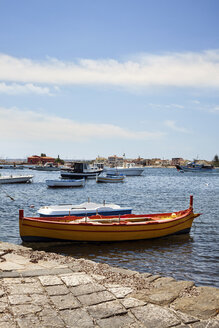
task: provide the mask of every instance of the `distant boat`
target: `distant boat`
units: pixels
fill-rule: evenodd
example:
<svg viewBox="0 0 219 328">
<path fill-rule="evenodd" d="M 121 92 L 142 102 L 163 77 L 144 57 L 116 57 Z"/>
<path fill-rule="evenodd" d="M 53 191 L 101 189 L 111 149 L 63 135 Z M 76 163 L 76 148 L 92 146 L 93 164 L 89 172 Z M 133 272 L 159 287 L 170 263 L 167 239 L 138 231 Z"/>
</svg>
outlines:
<svg viewBox="0 0 219 328">
<path fill-rule="evenodd" d="M 0 167 L 0 169 L 23 169 L 24 167 L 25 166 L 18 164 L 20 165 L 14 165 L 16 164 L 11 165 L 7 164 L 1 164 Z"/>
<path fill-rule="evenodd" d="M 125 176 L 121 174 L 116 174 L 110 175 L 112 174 L 108 174 L 104 175 L 100 175 L 96 177 L 96 182 L 99 183 L 115 183 L 124 182 Z"/>
<path fill-rule="evenodd" d="M 73 162 L 71 168 L 62 168 L 61 172 L 61 176 L 62 178 L 73 179 L 93 178 L 96 178 L 96 175 L 100 174 L 103 170 L 102 168 L 88 166 L 90 165 L 84 162 Z"/>
<path fill-rule="evenodd" d="M 21 183 L 27 183 L 31 182 L 31 180 L 33 177 L 33 175 L 21 175 L 17 176 L 13 175 L 7 176 L 1 176 L 0 174 L 0 184 L 4 184 Z"/>
<path fill-rule="evenodd" d="M 45 163 L 45 165 L 40 165 L 32 167 L 32 170 L 45 171 L 59 171 L 60 169 L 60 168 L 52 163 L 48 162 L 49 163 Z"/>
<path fill-rule="evenodd" d="M 214 168 L 212 165 L 199 164 L 194 161 L 189 163 L 188 164 L 183 166 L 184 165 L 176 165 L 177 170 L 183 172 L 212 172 Z"/>
<path fill-rule="evenodd" d="M 132 163 L 128 163 L 122 167 L 118 167 L 110 168 L 106 169 L 106 173 L 109 174 L 122 174 L 126 176 L 139 176 L 143 173 L 144 169 L 143 167 L 136 166 Z"/>
<path fill-rule="evenodd" d="M 91 215 L 99 214 L 100 215 L 119 215 L 129 214 L 132 212 L 132 208 L 127 208 L 119 207 L 121 206 L 115 204 L 109 203 L 108 204 L 104 202 L 103 204 L 90 202 L 85 202 L 78 205 L 70 204 L 53 205 L 49 206 L 45 206 L 41 207 L 38 211 L 38 213 L 41 217 L 60 216 L 72 215 L 76 216 Z"/>
<path fill-rule="evenodd" d="M 55 180 L 46 180 L 46 183 L 48 187 L 52 188 L 75 187 L 80 187 L 84 186 L 84 179 L 66 180 L 68 179 L 57 179 Z"/>
<path fill-rule="evenodd" d="M 41 217 L 24 217 L 24 211 L 19 209 L 19 226 L 21 239 L 25 242 L 52 241 L 52 240 L 67 241 L 109 242 L 116 241 L 124 241 L 156 238 L 171 235 L 189 233 L 194 219 L 200 215 L 193 212 L 192 199 L 191 195 L 190 202 L 190 206 L 188 209 L 176 212 L 169 213 L 149 214 L 140 214 L 142 215 L 129 214 L 122 216 L 105 216 L 97 215 L 89 217 L 88 216 L 82 217 L 71 216 L 43 218 Z"/>
</svg>

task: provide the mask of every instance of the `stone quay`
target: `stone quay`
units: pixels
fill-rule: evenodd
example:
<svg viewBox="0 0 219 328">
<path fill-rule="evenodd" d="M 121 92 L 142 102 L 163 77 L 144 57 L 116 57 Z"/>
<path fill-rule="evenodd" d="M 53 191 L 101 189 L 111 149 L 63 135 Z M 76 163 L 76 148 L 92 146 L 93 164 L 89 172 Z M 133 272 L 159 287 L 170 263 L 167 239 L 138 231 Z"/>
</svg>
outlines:
<svg viewBox="0 0 219 328">
<path fill-rule="evenodd" d="M 166 328 L 170 327 L 185 328 L 219 328 L 219 289 L 211 287 L 198 287 L 191 281 L 177 281 L 170 277 L 165 277 L 118 268 L 84 259 L 75 259 L 71 257 L 31 249 L 23 246 L 0 242 L 0 276 L 1 280 L 0 295 L 0 328 L 78 328 L 88 328 L 92 327 L 99 328 L 118 328 L 123 327 L 128 328 Z"/>
</svg>

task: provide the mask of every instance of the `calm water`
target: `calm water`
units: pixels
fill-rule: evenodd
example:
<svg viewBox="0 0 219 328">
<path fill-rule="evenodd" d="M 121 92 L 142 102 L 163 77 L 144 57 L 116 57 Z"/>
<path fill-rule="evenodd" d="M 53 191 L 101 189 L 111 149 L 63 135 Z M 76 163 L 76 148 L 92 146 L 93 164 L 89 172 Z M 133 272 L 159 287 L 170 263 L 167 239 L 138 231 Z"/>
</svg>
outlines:
<svg viewBox="0 0 219 328">
<path fill-rule="evenodd" d="M 194 194 L 194 208 L 196 212 L 204 213 L 194 221 L 190 235 L 172 236 L 160 239 L 117 243 L 92 243 L 44 244 L 33 244 L 34 248 L 41 249 L 71 255 L 76 258 L 84 258 L 134 270 L 167 276 L 171 276 L 177 279 L 192 280 L 198 285 L 207 285 L 219 287 L 219 268 L 218 264 L 219 252 L 219 170 L 214 173 L 179 173 L 174 169 L 162 169 L 146 168 L 144 174 L 139 177 L 127 177 L 125 183 L 117 184 L 98 184 L 93 180 L 88 180 L 84 188 L 76 189 L 65 189 L 55 190 L 46 188 L 45 179 L 59 178 L 60 172 L 39 172 L 26 169 L 19 171 L 0 170 L 2 175 L 12 174 L 34 174 L 33 184 L 0 185 L 0 240 L 18 244 L 22 243 L 19 236 L 18 221 L 18 210 L 23 207 L 26 216 L 35 215 L 38 208 L 43 205 L 67 203 L 78 204 L 87 200 L 89 196 L 92 202 L 112 202 L 124 206 L 131 206 L 134 213 L 145 213 L 175 211 L 187 208 L 189 204 L 189 195 Z M 14 197 L 14 201 L 7 196 Z M 29 207 L 34 204 L 34 208 Z"/>
</svg>

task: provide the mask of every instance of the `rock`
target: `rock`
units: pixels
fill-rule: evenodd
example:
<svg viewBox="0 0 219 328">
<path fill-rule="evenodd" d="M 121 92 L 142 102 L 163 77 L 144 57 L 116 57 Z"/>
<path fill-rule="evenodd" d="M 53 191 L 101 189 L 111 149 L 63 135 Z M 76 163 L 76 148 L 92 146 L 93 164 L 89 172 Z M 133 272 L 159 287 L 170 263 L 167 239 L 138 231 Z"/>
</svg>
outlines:
<svg viewBox="0 0 219 328">
<path fill-rule="evenodd" d="M 174 301 L 172 305 L 174 309 L 192 315 L 201 319 L 207 319 L 211 317 L 211 316 L 215 316 L 218 312 L 219 306 L 219 289 L 214 288 L 210 287 L 197 287 L 196 290 L 198 295 L 197 296 L 193 296 L 191 297 L 190 295 L 182 297 Z"/>
</svg>

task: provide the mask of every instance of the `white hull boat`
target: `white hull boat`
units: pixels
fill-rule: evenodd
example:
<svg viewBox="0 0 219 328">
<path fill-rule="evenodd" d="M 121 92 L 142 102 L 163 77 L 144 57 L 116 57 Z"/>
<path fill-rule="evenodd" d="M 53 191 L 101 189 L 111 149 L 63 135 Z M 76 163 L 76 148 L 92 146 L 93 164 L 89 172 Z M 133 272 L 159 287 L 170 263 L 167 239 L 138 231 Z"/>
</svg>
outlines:
<svg viewBox="0 0 219 328">
<path fill-rule="evenodd" d="M 58 179 L 56 180 L 46 180 L 46 183 L 48 187 L 53 188 L 77 187 L 83 187 L 84 185 L 84 179 L 69 180 L 65 179 Z"/>
<path fill-rule="evenodd" d="M 110 168 L 106 170 L 106 173 L 109 174 L 114 174 L 114 175 L 118 174 L 122 174 L 126 176 L 139 176 L 143 173 L 144 169 L 145 168 L 139 167 L 116 167 L 114 168 Z"/>
<path fill-rule="evenodd" d="M 9 176 L 0 176 L 0 184 L 4 184 L 21 183 L 27 183 L 31 182 L 31 180 L 33 177 L 33 175 L 19 176 L 11 175 Z"/>
<path fill-rule="evenodd" d="M 38 211 L 38 214 L 42 217 L 52 217 L 67 216 L 71 215 L 72 216 L 90 216 L 98 214 L 103 216 L 110 215 L 118 215 L 131 214 L 132 210 L 132 208 L 125 208 L 121 207 L 118 205 L 109 203 L 109 204 L 104 203 L 102 204 L 90 202 L 85 202 L 83 203 L 78 205 L 70 204 L 65 204 L 50 206 L 45 206 L 41 207 Z"/>
</svg>

